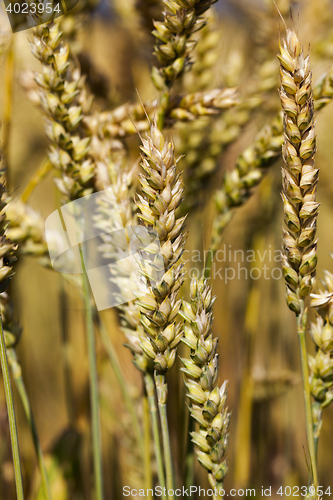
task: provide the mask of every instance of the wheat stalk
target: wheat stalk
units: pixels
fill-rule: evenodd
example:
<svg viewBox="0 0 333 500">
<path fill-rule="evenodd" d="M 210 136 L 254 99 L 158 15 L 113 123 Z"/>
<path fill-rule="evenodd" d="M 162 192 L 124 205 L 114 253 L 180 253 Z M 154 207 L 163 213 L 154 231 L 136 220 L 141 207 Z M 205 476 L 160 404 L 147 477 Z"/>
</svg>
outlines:
<svg viewBox="0 0 333 500">
<path fill-rule="evenodd" d="M 21 367 L 17 359 L 15 347 L 21 336 L 21 327 L 13 321 L 13 305 L 8 295 L 5 291 L 13 275 L 13 265 L 19 252 L 18 247 L 19 241 L 24 241 L 26 245 L 26 253 L 41 253 L 40 246 L 43 246 L 42 253 L 46 253 L 44 235 L 38 215 L 31 210 L 29 215 L 23 210 L 20 202 L 14 202 L 8 197 L 4 183 L 0 181 L 0 237 L 1 247 L 0 270 L 0 308 L 1 312 L 0 321 L 0 351 L 1 365 L 5 386 L 5 391 L 8 413 L 13 454 L 16 488 L 18 500 L 23 499 L 23 489 L 19 450 L 14 409 L 11 390 L 11 386 L 8 368 L 12 370 L 12 375 L 19 392 L 32 435 L 42 477 L 45 499 L 52 500 L 41 447 L 21 372 Z M 12 215 L 15 211 L 16 232 L 12 230 L 10 218 L 6 216 L 8 212 Z M 3 177 L 4 171 L 3 165 L 1 165 L 0 176 Z M 44 245 L 40 245 L 42 239 Z"/>
</svg>

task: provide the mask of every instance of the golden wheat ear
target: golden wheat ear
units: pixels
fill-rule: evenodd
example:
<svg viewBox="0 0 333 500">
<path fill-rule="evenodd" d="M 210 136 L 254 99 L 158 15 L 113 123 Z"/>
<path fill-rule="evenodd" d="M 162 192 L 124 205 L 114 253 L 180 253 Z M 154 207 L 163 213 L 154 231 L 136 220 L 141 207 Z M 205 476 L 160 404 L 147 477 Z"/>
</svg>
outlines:
<svg viewBox="0 0 333 500">
<path fill-rule="evenodd" d="M 283 188 L 282 196 L 285 216 L 285 229 L 283 233 L 283 269 L 287 290 L 287 300 L 289 307 L 297 313 L 301 312 L 299 302 L 313 290 L 317 260 L 316 223 L 319 205 L 316 200 L 316 193 L 319 171 L 315 166 L 316 141 L 312 87 L 312 76 L 310 65 L 309 56 L 304 57 L 301 45 L 295 32 L 287 29 L 287 36 L 280 45 L 280 68 L 281 82 L 280 95 L 283 114 L 284 134 L 284 143 L 282 148 L 283 162 L 282 172 Z"/>
<path fill-rule="evenodd" d="M 55 170 L 60 175 L 54 180 L 65 202 L 74 200 L 92 193 L 94 176 L 94 164 L 89 157 L 90 143 L 90 138 L 85 131 L 80 128 L 84 114 L 88 112 L 92 101 L 87 95 L 84 81 L 79 70 L 70 59 L 69 45 L 62 40 L 62 33 L 57 19 L 48 25 L 44 25 L 34 28 L 30 40 L 31 53 L 42 63 L 42 71 L 36 73 L 35 78 L 39 88 L 41 106 L 46 116 L 45 131 L 52 145 L 49 155 L 50 160 Z"/>
<path fill-rule="evenodd" d="M 181 305 L 176 295 L 182 283 L 182 267 L 180 260 L 186 240 L 184 229 L 185 217 L 176 217 L 176 211 L 182 200 L 183 186 L 176 169 L 178 160 L 175 156 L 173 143 L 166 140 L 162 133 L 158 128 L 156 122 L 152 122 L 150 132 L 142 142 L 142 164 L 143 172 L 139 179 L 141 186 L 142 194 L 138 194 L 138 200 L 139 218 L 149 231 L 156 233 L 159 241 L 159 249 L 151 263 L 142 263 L 142 272 L 150 284 L 146 295 L 138 300 L 142 317 L 141 321 L 145 334 L 142 339 L 141 346 L 147 356 L 154 360 L 154 368 L 159 373 L 164 373 L 173 366 L 176 354 L 176 349 L 182 335 L 181 326 L 175 322 Z"/>
<path fill-rule="evenodd" d="M 223 489 L 223 481 L 228 471 L 226 456 L 228 445 L 228 431 L 230 416 L 226 407 L 227 387 L 226 380 L 219 388 L 218 381 L 218 356 L 217 352 L 218 338 L 213 339 L 212 326 L 212 312 L 215 299 L 212 295 L 212 291 L 204 277 L 192 279 L 190 287 L 190 303 L 183 301 L 182 308 L 180 314 L 185 321 L 184 326 L 184 337 L 182 341 L 191 349 L 190 358 L 181 358 L 183 365 L 184 382 L 187 389 L 187 395 L 190 401 L 189 409 L 192 417 L 199 425 L 199 431 L 190 433 L 194 446 L 199 463 L 208 471 L 208 476 L 211 487 L 219 491 Z M 223 498 L 218 494 L 214 499 L 219 500 Z"/>
<path fill-rule="evenodd" d="M 316 141 L 312 81 L 309 55 L 304 56 L 301 44 L 295 30 L 286 28 L 286 37 L 279 43 L 280 76 L 281 80 L 280 95 L 283 117 L 284 142 L 282 148 L 283 165 L 282 170 L 282 196 L 284 211 L 284 227 L 282 235 L 282 265 L 286 288 L 286 298 L 288 306 L 296 314 L 297 330 L 301 349 L 302 375 L 306 418 L 307 436 L 310 458 L 312 478 L 315 488 L 318 484 L 316 448 L 311 401 L 311 392 L 306 341 L 306 334 L 308 327 L 308 313 L 305 301 L 313 289 L 315 282 L 317 255 L 316 224 L 319 206 L 316 197 L 319 170 L 315 166 Z"/>
</svg>

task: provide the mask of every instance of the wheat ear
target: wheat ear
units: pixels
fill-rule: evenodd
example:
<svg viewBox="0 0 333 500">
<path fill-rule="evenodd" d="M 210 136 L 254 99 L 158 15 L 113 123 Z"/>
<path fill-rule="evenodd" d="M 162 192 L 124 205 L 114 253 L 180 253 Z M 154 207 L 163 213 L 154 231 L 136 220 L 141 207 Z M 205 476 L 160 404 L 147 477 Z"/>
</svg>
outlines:
<svg viewBox="0 0 333 500">
<path fill-rule="evenodd" d="M 282 254 L 284 279 L 286 283 L 286 298 L 288 306 L 296 314 L 298 335 L 300 343 L 307 428 L 307 437 L 314 485 L 316 489 L 318 480 L 311 408 L 311 400 L 306 342 L 306 332 L 308 325 L 305 299 L 313 289 L 317 262 L 316 222 L 319 205 L 316 200 L 316 193 L 319 171 L 315 168 L 314 159 L 316 148 L 316 138 L 314 124 L 314 116 L 310 62 L 309 56 L 304 57 L 302 48 L 296 33 L 292 30 L 287 29 L 286 37 L 280 45 L 280 67 L 281 83 L 280 94 L 283 118 L 284 143 L 282 149 L 283 162 L 282 177 L 285 229 L 283 229 L 283 247 Z"/>
<path fill-rule="evenodd" d="M 160 67 L 153 67 L 152 72 L 152 79 L 157 89 L 163 91 L 158 110 L 158 123 L 160 128 L 163 128 L 166 112 L 169 106 L 170 94 L 170 90 L 175 80 L 182 76 L 191 66 L 191 62 L 190 55 L 196 45 L 196 41 L 191 39 L 192 34 L 203 28 L 207 22 L 206 18 L 202 16 L 216 0 L 162 0 L 165 7 L 163 14 L 163 20 L 154 22 L 155 29 L 152 33 L 156 39 L 155 54 L 159 61 Z"/>
<path fill-rule="evenodd" d="M 34 75 L 39 88 L 40 104 L 46 116 L 45 131 L 52 144 L 49 159 L 60 176 L 54 180 L 65 201 L 70 201 L 89 194 L 93 191 L 93 185 L 94 165 L 88 156 L 90 140 L 89 134 L 84 129 L 82 121 L 84 114 L 90 112 L 91 100 L 87 95 L 84 85 L 84 79 L 81 75 L 79 70 L 69 58 L 69 47 L 67 43 L 63 42 L 58 19 L 47 25 L 43 25 L 33 29 L 30 44 L 32 53 L 42 64 L 42 71 Z"/>
<path fill-rule="evenodd" d="M 176 320 L 180 307 L 181 301 L 177 299 L 178 291 L 182 283 L 182 267 L 180 260 L 186 240 L 186 235 L 183 229 L 185 217 L 176 218 L 176 210 L 182 201 L 183 187 L 179 175 L 176 171 L 176 167 L 179 160 L 175 156 L 173 144 L 165 139 L 155 123 L 151 124 L 151 132 L 142 142 L 142 167 L 144 172 L 139 179 L 143 195 L 139 194 L 137 204 L 139 211 L 138 217 L 144 224 L 148 230 L 156 233 L 160 243 L 160 251 L 154 257 L 155 263 L 146 269 L 143 265 L 142 271 L 150 284 L 146 295 L 137 301 L 141 311 L 141 321 L 145 334 L 142 339 L 141 346 L 145 353 L 153 360 L 155 371 L 159 374 L 163 374 L 173 366 L 176 355 L 176 348 L 180 341 L 182 334 L 181 325 L 177 324 Z M 160 269 L 162 265 L 165 271 L 156 279 L 154 272 L 155 266 Z"/>
<path fill-rule="evenodd" d="M 190 291 L 191 303 L 183 301 L 181 315 L 185 320 L 183 341 L 191 350 L 190 359 L 182 358 L 185 385 L 188 391 L 187 395 L 190 400 L 190 413 L 194 420 L 199 423 L 200 431 L 191 433 L 192 440 L 196 447 L 196 452 L 199 463 L 209 472 L 209 481 L 212 488 L 216 488 L 215 499 L 221 499 L 219 492 L 223 487 L 223 481 L 227 472 L 226 454 L 228 445 L 228 430 L 230 415 L 225 405 L 227 394 L 227 381 L 219 387 L 217 383 L 218 373 L 218 357 L 217 350 L 218 338 L 213 339 L 212 328 L 212 311 L 214 300 L 211 288 L 205 278 L 195 279 L 191 280 Z"/>
<path fill-rule="evenodd" d="M 284 142 L 282 113 L 278 113 L 269 124 L 262 129 L 257 136 L 253 144 L 247 147 L 238 157 L 236 161 L 236 167 L 224 175 L 222 188 L 216 192 L 215 197 L 216 206 L 218 214 L 215 218 L 213 224 L 210 246 L 206 268 L 206 276 L 210 276 L 212 261 L 222 242 L 224 231 L 234 215 L 236 209 L 244 205 L 251 196 L 253 192 L 253 188 L 259 185 L 269 168 L 274 164 L 281 154 L 281 146 Z M 333 95 L 333 67 L 328 72 L 324 73 L 318 80 L 314 86 L 313 92 L 314 102 L 314 109 L 318 110 L 322 109 L 332 101 Z"/>
<path fill-rule="evenodd" d="M 161 90 L 169 86 L 186 71 L 191 67 L 190 54 L 197 43 L 191 39 L 191 35 L 205 26 L 206 20 L 202 15 L 216 0 L 163 0 L 165 10 L 163 13 L 163 21 L 158 22 L 154 22 L 155 29 L 153 33 L 157 41 L 155 48 L 155 53 L 161 65 L 161 69 L 153 68 L 153 80 L 157 88 Z"/>
</svg>

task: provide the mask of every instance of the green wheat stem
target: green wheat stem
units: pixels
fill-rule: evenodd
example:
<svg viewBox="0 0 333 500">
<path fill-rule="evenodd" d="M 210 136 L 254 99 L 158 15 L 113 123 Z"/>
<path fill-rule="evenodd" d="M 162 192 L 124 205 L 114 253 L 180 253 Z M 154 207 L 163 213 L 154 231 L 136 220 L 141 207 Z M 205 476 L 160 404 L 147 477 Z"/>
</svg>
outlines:
<svg viewBox="0 0 333 500">
<path fill-rule="evenodd" d="M 12 365 L 12 375 L 20 397 L 24 411 L 31 433 L 37 457 L 41 475 L 44 492 L 44 496 L 46 500 L 52 500 L 52 497 L 48 478 L 45 463 L 42 449 L 38 434 L 33 415 L 29 399 L 20 368 L 16 371 L 14 365 Z M 13 353 L 16 359 L 16 353 Z"/>
<path fill-rule="evenodd" d="M 157 111 L 157 125 L 159 129 L 159 130 L 163 130 L 165 125 L 165 119 L 169 105 L 170 101 L 170 89 L 166 88 L 161 97 Z"/>
<path fill-rule="evenodd" d="M 63 367 L 65 383 L 65 394 L 66 404 L 69 421 L 74 428 L 76 424 L 76 416 L 73 393 L 74 395 L 74 387 L 70 353 L 70 345 L 67 309 L 67 298 L 64 279 L 64 274 L 60 275 L 59 298 L 61 329 L 61 342 L 63 363 Z"/>
<path fill-rule="evenodd" d="M 318 452 L 319 436 L 322 423 L 322 419 L 321 415 L 322 409 L 321 404 L 316 401 L 314 401 L 311 406 L 312 412 L 313 429 L 314 433 L 314 437 L 315 455 L 316 464 L 318 464 Z M 315 415 L 319 413 L 318 412 L 320 413 L 320 420 L 316 422 L 315 423 L 316 419 Z"/>
<path fill-rule="evenodd" d="M 65 1 L 66 0 L 61 0 L 62 6 L 65 14 L 67 14 L 68 10 L 67 12 L 67 7 Z"/>
<path fill-rule="evenodd" d="M 315 491 L 317 491 L 318 481 L 318 477 L 315 446 L 312 417 L 311 394 L 309 379 L 308 357 L 306 343 L 306 332 L 307 316 L 304 310 L 304 301 L 300 299 L 301 310 L 297 317 L 297 331 L 299 339 L 301 356 L 302 376 L 304 401 L 305 405 L 306 427 L 307 438 L 309 451 Z"/>
<path fill-rule="evenodd" d="M 0 317 L 0 359 L 3 376 L 4 385 L 6 402 L 9 422 L 11 442 L 14 467 L 15 482 L 16 486 L 17 500 L 24 500 L 22 475 L 20 459 L 18 438 L 17 431 L 15 413 L 10 378 L 6 349 L 1 316 Z"/>
<path fill-rule="evenodd" d="M 147 395 L 151 420 L 152 426 L 153 435 L 155 452 L 157 468 L 158 480 L 161 487 L 165 489 L 165 482 L 163 462 L 158 423 L 157 410 L 155 399 L 155 389 L 153 377 L 148 371 L 144 375 L 144 379 Z M 164 494 L 162 498 L 166 498 Z"/>
<path fill-rule="evenodd" d="M 162 403 L 158 403 L 159 409 L 161 426 L 163 443 L 165 461 L 166 471 L 166 482 L 168 491 L 173 490 L 174 488 L 174 482 L 172 462 L 170 441 L 168 424 L 167 413 L 167 408 L 166 404 Z M 172 500 L 174 497 L 174 495 L 168 495 L 169 500 Z"/>
<path fill-rule="evenodd" d="M 95 489 L 96 500 L 103 500 L 103 482 L 102 461 L 101 438 L 100 426 L 99 405 L 98 383 L 97 370 L 96 355 L 94 331 L 92 309 L 90 297 L 89 285 L 85 267 L 83 253 L 81 245 L 79 245 L 80 256 L 82 268 L 82 277 L 86 316 L 86 322 L 88 349 L 89 363 L 90 394 L 91 404 L 92 432 L 93 457 L 94 467 Z"/>
<path fill-rule="evenodd" d="M 214 255 L 215 257 L 215 253 L 212 249 L 208 249 L 210 250 L 207 253 L 207 259 L 205 263 L 204 274 L 204 278 L 207 279 L 210 277 L 213 263 Z"/>
<path fill-rule="evenodd" d="M 318 436 L 314 438 L 315 455 L 315 460 L 317 465 L 318 459 L 318 448 L 319 440 L 319 436 Z"/>
<path fill-rule="evenodd" d="M 162 375 L 155 372 L 155 381 L 157 390 L 158 400 L 158 406 L 159 410 L 163 444 L 164 456 L 165 467 L 166 473 L 166 484 L 168 492 L 168 500 L 173 500 L 175 495 L 169 495 L 170 490 L 174 491 L 175 485 L 170 441 L 168 421 L 167 414 L 167 407 L 166 402 L 167 388 L 165 380 L 165 375 Z"/>
<path fill-rule="evenodd" d="M 125 377 L 123 372 L 115 349 L 107 333 L 104 323 L 98 315 L 98 323 L 99 323 L 102 342 L 106 351 L 112 368 L 114 372 L 120 387 L 124 400 L 127 410 L 131 417 L 135 432 L 137 441 L 141 451 L 143 459 L 145 459 L 145 447 L 144 440 L 142 436 L 142 432 L 139 420 L 133 401 L 129 393 L 128 388 Z"/>
<path fill-rule="evenodd" d="M 194 476 L 195 458 L 194 445 L 192 441 L 189 436 L 191 432 L 195 431 L 195 423 L 193 418 L 188 414 L 188 419 L 187 442 L 186 450 L 185 467 L 185 488 L 188 489 L 194 484 Z M 189 497 L 192 498 L 192 495 Z"/>
<path fill-rule="evenodd" d="M 146 491 L 152 488 L 153 483 L 152 478 L 151 456 L 150 451 L 150 447 L 151 443 L 150 438 L 150 426 L 149 405 L 148 398 L 146 394 L 144 394 L 142 399 L 143 403 L 143 410 L 144 444 L 144 469 L 145 473 L 144 475 L 145 483 L 145 487 Z M 150 493 L 149 498 L 153 499 L 153 495 Z"/>
</svg>

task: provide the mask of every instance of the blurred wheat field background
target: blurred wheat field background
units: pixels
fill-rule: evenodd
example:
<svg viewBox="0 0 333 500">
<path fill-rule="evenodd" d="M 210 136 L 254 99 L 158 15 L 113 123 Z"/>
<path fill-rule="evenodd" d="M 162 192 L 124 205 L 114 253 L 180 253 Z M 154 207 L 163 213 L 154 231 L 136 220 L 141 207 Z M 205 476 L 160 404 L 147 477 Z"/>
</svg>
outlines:
<svg viewBox="0 0 333 500">
<path fill-rule="evenodd" d="M 85 306 L 79 289 L 46 263 L 49 252 L 36 244 L 38 232 L 44 233 L 44 220 L 63 202 L 49 170 L 30 193 L 26 189 L 48 154 L 50 142 L 44 131 L 44 114 L 37 102 L 39 91 L 31 70 L 41 73 L 41 63 L 32 55 L 28 39 L 33 36 L 31 29 L 10 35 L 8 21 L 1 5 L 0 104 L 2 147 L 7 126 L 10 134 L 6 156 L 6 187 L 11 200 L 7 209 L 12 240 L 20 245 L 14 274 L 7 291 L 13 302 L 15 320 L 23 331 L 16 349 L 43 451 L 53 500 L 97 500 L 94 488 Z M 254 488 L 261 499 L 261 487 L 272 488 L 272 498 L 279 498 L 278 487 L 308 486 L 308 453 L 300 355 L 294 315 L 285 305 L 285 285 L 281 274 L 271 272 L 282 265 L 273 258 L 280 249 L 283 214 L 280 153 L 275 155 L 262 180 L 254 180 L 249 199 L 230 206 L 236 213 L 224 231 L 220 249 L 212 267 L 211 282 L 214 297 L 213 332 L 219 339 L 218 386 L 228 379 L 228 408 L 231 412 L 228 453 L 228 472 L 224 481 L 224 488 Z M 222 94 L 220 106 L 198 104 L 194 109 L 178 103 L 176 112 L 165 116 L 165 136 L 174 142 L 176 156 L 184 155 L 179 164 L 186 196 L 178 216 L 188 213 L 186 224 L 187 241 L 182 259 L 187 271 L 179 297 L 189 302 L 191 276 L 200 275 L 207 262 L 213 226 L 221 201 L 215 193 L 223 186 L 232 186 L 234 179 L 225 176 L 234 169 L 240 154 L 254 142 L 259 131 L 280 111 L 279 37 L 284 37 L 284 27 L 273 1 L 220 0 L 202 15 L 208 19 L 206 26 L 191 37 L 199 42 L 191 53 L 192 67 L 174 82 L 170 97 L 235 87 L 235 93 Z M 71 59 L 81 70 L 89 96 L 94 94 L 93 113 L 111 112 L 125 103 L 121 132 L 114 131 L 121 121 L 109 119 L 106 140 L 120 142 L 127 170 L 139 161 L 141 139 L 149 128 L 139 101 L 154 104 L 147 111 L 152 119 L 163 93 L 152 81 L 151 70 L 156 64 L 152 18 L 162 22 L 163 1 L 81 0 L 74 10 L 58 19 L 64 41 L 70 45 Z M 333 2 L 305 0 L 297 2 L 281 0 L 276 2 L 288 26 L 294 26 L 306 54 L 309 46 L 314 85 L 323 74 L 327 78 L 324 108 L 315 112 L 317 143 L 316 168 L 320 169 L 317 198 L 320 203 L 317 229 L 318 247 L 317 286 L 320 290 L 325 270 L 333 272 L 332 245 L 333 182 L 331 173 L 333 152 L 332 132 L 333 60 Z M 95 319 L 96 351 L 100 409 L 104 499 L 115 500 L 123 498 L 123 487 L 144 488 L 144 464 L 136 443 L 135 429 L 98 325 Z M 173 368 L 167 373 L 169 429 L 176 485 L 191 484 L 209 488 L 206 470 L 193 458 L 192 480 L 186 466 L 189 414 L 180 358 L 189 357 L 189 348 L 180 342 Z M 144 430 L 143 398 L 144 387 L 121 329 L 119 310 L 111 308 L 99 313 L 122 370 L 128 392 Z M 30 430 L 17 389 L 12 381 L 25 496 L 29 500 L 45 498 Z M 0 383 L 0 500 L 16 499 L 13 463 L 4 389 Z M 332 405 L 324 410 L 318 452 L 319 485 L 333 488 Z M 21 211 L 27 215 L 30 206 L 38 214 L 30 226 L 18 208 L 9 208 L 21 196 L 26 202 Z M 148 443 L 152 464 L 153 484 L 159 484 L 152 436 Z M 139 166 L 135 168 L 132 193 L 139 192 Z M 316 348 L 309 334 L 307 338 L 308 352 L 314 357 Z M 315 322 L 315 310 L 310 308 L 309 319 Z"/>
</svg>

